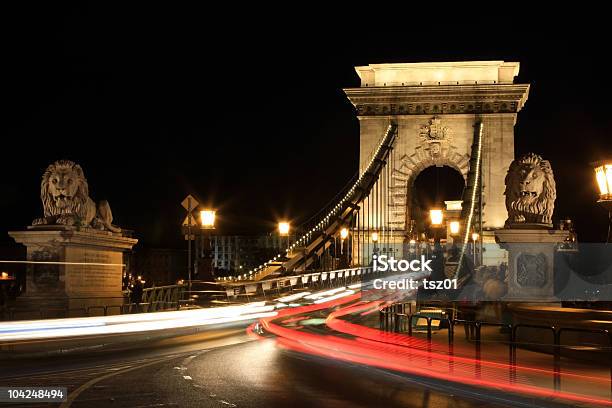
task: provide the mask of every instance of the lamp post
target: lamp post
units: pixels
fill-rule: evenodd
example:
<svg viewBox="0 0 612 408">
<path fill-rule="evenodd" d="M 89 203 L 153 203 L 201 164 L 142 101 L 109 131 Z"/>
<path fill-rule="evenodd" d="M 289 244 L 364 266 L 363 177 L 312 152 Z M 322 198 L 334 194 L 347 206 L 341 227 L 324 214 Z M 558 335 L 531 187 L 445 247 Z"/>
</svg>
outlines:
<svg viewBox="0 0 612 408">
<path fill-rule="evenodd" d="M 377 241 L 378 243 L 379 236 L 377 232 L 372 232 L 371 235 L 371 239 L 374 245 L 373 251 L 373 255 L 377 255 L 378 250 L 377 245 Z"/>
<path fill-rule="evenodd" d="M 479 234 L 477 232 L 473 232 L 471 236 L 473 243 L 473 258 L 474 266 L 476 266 L 476 240 L 477 242 L 479 238 Z"/>
<path fill-rule="evenodd" d="M 438 227 L 442 225 L 443 219 L 443 211 L 439 209 L 431 209 L 430 212 L 430 217 L 431 225 L 435 227 Z"/>
<path fill-rule="evenodd" d="M 610 236 L 612 221 L 612 160 L 607 160 L 594 163 L 595 167 L 596 180 L 599 188 L 599 200 L 597 201 L 608 213 L 608 229 L 606 239 L 606 243 L 610 242 Z"/>
<path fill-rule="evenodd" d="M 433 234 L 434 242 L 434 247 L 440 240 L 440 230 L 442 226 L 444 217 L 442 209 L 430 209 L 430 221 Z"/>
<path fill-rule="evenodd" d="M 202 233 L 203 270 L 202 274 L 204 278 L 214 280 L 214 275 L 212 268 L 211 244 L 210 239 L 211 231 L 215 229 L 216 211 L 211 209 L 200 210 L 200 226 Z M 189 289 L 191 292 L 191 274 L 189 277 Z"/>
<path fill-rule="evenodd" d="M 289 239 L 290 227 L 290 223 L 286 221 L 282 221 L 278 223 L 278 228 L 279 236 L 282 237 L 286 237 L 286 247 L 288 250 L 289 246 Z M 283 244 L 279 244 L 279 246 L 281 245 Z"/>
<path fill-rule="evenodd" d="M 348 253 L 347 251 L 346 260 L 343 251 L 344 245 L 344 241 L 348 238 L 349 234 L 348 228 L 344 227 L 340 230 L 341 253 L 341 260 L 342 264 L 341 267 L 347 266 L 347 268 L 350 264 L 349 255 L 349 251 Z"/>
<path fill-rule="evenodd" d="M 343 252 L 344 240 L 348 237 L 349 233 L 347 228 L 342 228 L 340 232 L 341 244 L 341 254 L 343 254 Z"/>
<path fill-rule="evenodd" d="M 289 234 L 290 228 L 290 224 L 287 222 L 283 221 L 278 223 L 278 228 L 280 237 L 281 236 L 288 236 Z"/>
</svg>

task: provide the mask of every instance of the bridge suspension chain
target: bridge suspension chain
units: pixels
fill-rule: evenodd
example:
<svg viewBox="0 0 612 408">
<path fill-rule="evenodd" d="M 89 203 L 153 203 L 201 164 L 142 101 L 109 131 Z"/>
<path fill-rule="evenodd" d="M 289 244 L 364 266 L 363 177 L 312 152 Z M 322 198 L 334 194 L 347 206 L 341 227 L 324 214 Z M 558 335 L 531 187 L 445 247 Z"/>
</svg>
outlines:
<svg viewBox="0 0 612 408">
<path fill-rule="evenodd" d="M 285 254 L 280 254 L 244 275 L 232 279 L 246 279 L 259 280 L 271 275 L 289 271 L 304 270 L 313 262 L 315 256 L 321 256 L 329 245 L 341 228 L 350 226 L 354 221 L 354 216 L 364 218 L 363 209 L 363 203 L 373 190 L 380 190 L 379 177 L 383 174 L 394 143 L 397 135 L 397 127 L 396 123 L 390 123 L 384 134 L 371 155 L 364 170 L 361 174 L 335 203 L 329 206 L 329 210 L 321 215 L 317 222 L 311 226 L 308 230 L 286 249 Z M 358 239 L 365 236 L 363 230 Z M 371 220 L 371 214 L 369 210 L 367 216 Z M 367 206 L 372 205 L 367 199 Z M 375 194 L 379 198 L 380 194 Z M 363 241 L 361 247 L 363 251 Z"/>
<path fill-rule="evenodd" d="M 482 179 L 481 175 L 482 157 L 483 131 L 483 123 L 479 122 L 475 134 L 472 151 L 472 158 L 468 175 L 467 185 L 463 202 L 468 204 L 468 210 L 461 215 L 465 220 L 463 239 L 459 260 L 454 277 L 459 280 L 465 277 L 461 275 L 463 265 L 466 261 L 466 250 L 468 246 L 470 235 L 473 229 L 474 217 L 476 210 L 476 203 L 478 200 L 478 215 L 482 227 L 482 198 L 478 194 L 482 189 Z M 482 235 L 482 230 L 479 234 Z"/>
</svg>

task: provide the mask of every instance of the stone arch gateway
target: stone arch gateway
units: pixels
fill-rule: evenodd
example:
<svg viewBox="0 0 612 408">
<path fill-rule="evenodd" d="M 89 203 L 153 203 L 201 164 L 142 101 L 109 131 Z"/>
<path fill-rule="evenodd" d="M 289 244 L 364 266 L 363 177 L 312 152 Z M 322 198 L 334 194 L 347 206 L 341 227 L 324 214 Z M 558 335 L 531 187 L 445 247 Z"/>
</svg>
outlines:
<svg viewBox="0 0 612 408">
<path fill-rule="evenodd" d="M 514 129 L 518 113 L 527 101 L 529 84 L 513 83 L 519 71 L 519 62 L 489 61 L 380 64 L 356 67 L 362 86 L 343 90 L 355 108 L 360 125 L 360 174 L 364 170 L 377 144 L 391 120 L 396 123 L 398 132 L 390 162 L 393 166 L 384 205 L 389 207 L 389 224 L 399 237 L 405 231 L 410 217 L 408 204 L 413 180 L 425 167 L 446 165 L 456 169 L 466 178 L 468 173 L 476 125 L 483 123 L 482 165 L 483 185 L 483 224 L 486 230 L 502 229 L 506 216 L 504 197 L 504 179 L 509 165 L 514 159 Z"/>
</svg>

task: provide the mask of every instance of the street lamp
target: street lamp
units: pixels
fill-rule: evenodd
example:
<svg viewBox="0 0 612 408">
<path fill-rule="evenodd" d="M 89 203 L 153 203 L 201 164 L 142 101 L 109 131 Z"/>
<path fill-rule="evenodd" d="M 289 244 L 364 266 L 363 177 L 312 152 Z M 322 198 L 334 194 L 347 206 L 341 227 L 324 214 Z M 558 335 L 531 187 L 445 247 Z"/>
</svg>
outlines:
<svg viewBox="0 0 612 408">
<path fill-rule="evenodd" d="M 282 236 L 288 236 L 289 234 L 290 228 L 290 224 L 287 222 L 279 222 L 278 225 L 279 234 Z"/>
<path fill-rule="evenodd" d="M 341 244 L 341 254 L 343 254 L 343 252 L 344 240 L 348 237 L 349 233 L 347 228 L 342 228 L 340 232 Z"/>
<path fill-rule="evenodd" d="M 342 228 L 340 232 L 341 239 L 343 239 L 343 240 L 347 238 L 349 233 L 348 234 L 348 229 L 346 228 Z"/>
<path fill-rule="evenodd" d="M 479 234 L 477 232 L 473 232 L 471 236 L 473 243 L 473 257 L 474 265 L 476 265 L 476 242 L 477 242 L 479 238 Z"/>
<path fill-rule="evenodd" d="M 437 227 L 441 225 L 443 220 L 443 211 L 439 209 L 431 209 L 430 211 L 430 215 L 431 225 L 435 227 Z"/>
<path fill-rule="evenodd" d="M 431 229 L 432 229 L 434 241 L 434 245 L 438 244 L 440 240 L 440 230 L 442 226 L 443 220 L 443 211 L 440 209 L 431 209 L 430 212 Z"/>
<path fill-rule="evenodd" d="M 373 251 L 373 255 L 376 255 L 378 251 L 377 245 L 378 239 L 379 241 L 379 236 L 377 232 L 372 232 L 371 235 L 371 241 L 373 242 L 374 246 Z"/>
<path fill-rule="evenodd" d="M 610 241 L 610 232 L 612 224 L 612 160 L 595 163 L 595 168 L 596 180 L 600 191 L 598 203 L 608 211 L 608 230 L 606 239 L 606 243 Z"/>
<path fill-rule="evenodd" d="M 455 235 L 459 234 L 460 228 L 460 222 L 458 221 L 451 221 L 450 224 L 450 231 L 451 235 Z"/>
<path fill-rule="evenodd" d="M 215 228 L 216 211 L 211 209 L 205 209 L 200 211 L 200 225 L 202 232 L 202 245 L 203 265 L 202 272 L 203 278 L 213 280 L 214 278 L 212 271 L 212 258 L 211 254 L 212 250 L 210 237 L 211 233 Z M 191 274 L 189 277 L 189 291 L 191 291 Z"/>
<path fill-rule="evenodd" d="M 289 254 L 290 239 L 289 237 L 290 227 L 290 223 L 286 221 L 282 221 L 278 223 L 278 228 L 279 236 L 282 237 L 286 237 L 286 251 L 285 255 L 288 256 Z M 283 243 L 279 242 L 279 248 L 282 248 L 282 244 Z"/>
<path fill-rule="evenodd" d="M 204 229 L 214 229 L 215 220 L 216 212 L 215 210 L 201 210 L 200 212 L 201 228 Z"/>
</svg>

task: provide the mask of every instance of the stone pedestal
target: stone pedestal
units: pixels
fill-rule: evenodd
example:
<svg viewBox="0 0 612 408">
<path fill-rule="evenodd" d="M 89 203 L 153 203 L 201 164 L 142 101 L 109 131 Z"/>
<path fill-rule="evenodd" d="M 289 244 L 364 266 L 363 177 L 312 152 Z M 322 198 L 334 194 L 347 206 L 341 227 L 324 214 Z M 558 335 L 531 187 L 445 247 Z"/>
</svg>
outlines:
<svg viewBox="0 0 612 408">
<path fill-rule="evenodd" d="M 78 229 L 66 226 L 36 226 L 23 231 L 12 231 L 8 233 L 17 242 L 27 246 L 27 261 L 34 261 L 27 266 L 26 292 L 18 298 L 17 308 L 30 310 L 40 308 L 64 308 L 73 309 L 122 304 L 123 253 L 129 250 L 137 243 L 137 239 L 126 237 L 121 234 L 87 228 Z"/>
<path fill-rule="evenodd" d="M 502 248 L 508 250 L 508 275 L 507 279 L 508 291 L 503 300 L 507 301 L 530 302 L 557 302 L 554 293 L 554 256 L 557 246 L 568 237 L 569 232 L 565 230 L 539 229 L 526 229 L 502 229 L 495 231 L 496 240 Z"/>
</svg>

